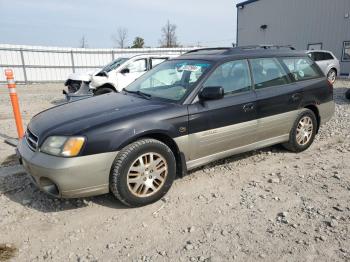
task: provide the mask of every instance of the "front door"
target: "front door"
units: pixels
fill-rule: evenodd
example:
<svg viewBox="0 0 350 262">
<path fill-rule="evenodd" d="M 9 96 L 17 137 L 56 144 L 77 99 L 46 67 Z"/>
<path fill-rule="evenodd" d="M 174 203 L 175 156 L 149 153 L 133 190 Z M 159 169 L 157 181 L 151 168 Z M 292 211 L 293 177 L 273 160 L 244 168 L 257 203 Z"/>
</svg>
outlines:
<svg viewBox="0 0 350 262">
<path fill-rule="evenodd" d="M 204 158 L 214 159 L 217 154 L 222 154 L 231 150 L 237 148 L 256 142 L 256 136 L 255 134 L 257 125 L 256 116 L 256 97 L 252 87 L 247 59 L 227 62 L 219 66 L 215 70 L 204 83 L 203 87 L 220 86 L 224 88 L 225 95 L 224 98 L 217 100 L 199 101 L 189 106 L 189 134 L 190 153 L 189 160 L 194 160 Z"/>
<path fill-rule="evenodd" d="M 139 59 L 135 61 L 134 61 L 127 65 L 122 69 L 119 71 L 123 72 L 123 69 L 128 69 L 129 72 L 126 73 L 122 73 L 118 72 L 117 74 L 118 82 L 118 91 L 120 91 L 131 83 L 142 75 L 147 72 L 147 59 Z"/>
</svg>

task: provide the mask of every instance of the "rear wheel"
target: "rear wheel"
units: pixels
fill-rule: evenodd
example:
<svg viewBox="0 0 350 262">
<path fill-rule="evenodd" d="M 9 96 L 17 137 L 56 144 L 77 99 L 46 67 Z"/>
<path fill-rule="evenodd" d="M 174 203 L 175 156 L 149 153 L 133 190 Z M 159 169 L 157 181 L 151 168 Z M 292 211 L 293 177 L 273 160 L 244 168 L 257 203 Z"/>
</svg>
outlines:
<svg viewBox="0 0 350 262">
<path fill-rule="evenodd" d="M 334 84 L 335 83 L 337 74 L 335 70 L 333 69 L 332 69 L 328 72 L 327 77 L 330 83 Z"/>
<path fill-rule="evenodd" d="M 107 87 L 102 87 L 104 88 L 100 88 L 95 91 L 94 95 L 97 95 L 95 96 L 109 93 L 115 92 L 114 89 Z"/>
<path fill-rule="evenodd" d="M 110 189 L 114 196 L 127 206 L 136 207 L 150 204 L 162 198 L 169 190 L 175 178 L 176 173 L 175 158 L 170 148 L 160 141 L 152 139 L 142 139 L 127 146 L 119 153 L 113 165 L 110 180 Z"/>
<path fill-rule="evenodd" d="M 345 94 L 345 97 L 350 100 L 350 90 L 347 90 Z"/>
<path fill-rule="evenodd" d="M 297 118 L 294 124 L 290 133 L 290 138 L 288 142 L 282 145 L 287 149 L 294 152 L 301 152 L 305 150 L 310 147 L 314 140 L 316 134 L 317 126 L 317 120 L 314 112 L 308 109 L 306 109 L 300 113 Z"/>
</svg>

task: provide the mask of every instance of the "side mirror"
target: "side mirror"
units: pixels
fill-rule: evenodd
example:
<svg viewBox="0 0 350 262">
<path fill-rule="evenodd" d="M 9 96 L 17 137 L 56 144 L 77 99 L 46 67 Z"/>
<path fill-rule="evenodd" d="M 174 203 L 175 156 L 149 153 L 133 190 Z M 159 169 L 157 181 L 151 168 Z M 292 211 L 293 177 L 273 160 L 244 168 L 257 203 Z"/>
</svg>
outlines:
<svg viewBox="0 0 350 262">
<path fill-rule="evenodd" d="M 122 74 L 126 74 L 130 73 L 130 69 L 129 68 L 125 68 L 121 70 L 120 73 Z"/>
<path fill-rule="evenodd" d="M 224 97 L 224 89 L 220 86 L 214 86 L 210 87 L 205 87 L 200 91 L 199 95 L 199 99 L 203 101 L 208 100 L 215 100 L 220 99 Z"/>
</svg>

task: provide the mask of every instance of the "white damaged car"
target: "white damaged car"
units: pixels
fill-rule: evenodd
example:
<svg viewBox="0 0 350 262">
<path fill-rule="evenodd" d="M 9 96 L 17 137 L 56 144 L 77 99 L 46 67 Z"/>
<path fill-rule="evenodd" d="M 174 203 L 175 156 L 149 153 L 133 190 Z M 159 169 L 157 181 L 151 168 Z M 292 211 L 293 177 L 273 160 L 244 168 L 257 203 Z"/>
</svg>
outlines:
<svg viewBox="0 0 350 262">
<path fill-rule="evenodd" d="M 157 65 L 170 58 L 178 56 L 171 54 L 143 54 L 127 58 L 128 57 L 120 57 L 110 63 L 101 69 L 84 73 L 74 73 L 69 76 L 65 83 L 67 87 L 68 91 L 64 90 L 63 92 L 66 96 L 68 101 L 83 97 L 95 95 L 99 95 L 112 92 L 119 92 L 139 77 Z"/>
</svg>

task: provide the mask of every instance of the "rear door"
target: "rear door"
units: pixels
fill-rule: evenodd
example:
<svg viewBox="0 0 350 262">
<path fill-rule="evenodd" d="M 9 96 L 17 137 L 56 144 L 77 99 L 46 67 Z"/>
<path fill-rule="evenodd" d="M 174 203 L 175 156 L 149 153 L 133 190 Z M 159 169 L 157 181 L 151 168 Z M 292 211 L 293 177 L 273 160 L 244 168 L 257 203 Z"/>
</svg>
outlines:
<svg viewBox="0 0 350 262">
<path fill-rule="evenodd" d="M 257 137 L 261 142 L 265 141 L 267 145 L 269 141 L 274 144 L 273 140 L 284 139 L 280 136 L 288 135 L 295 118 L 298 113 L 298 109 L 303 97 L 303 88 L 293 81 L 287 71 L 288 69 L 281 64 L 277 58 L 261 58 L 250 60 L 251 67 L 254 84 L 254 88 L 257 96 L 257 112 L 258 124 Z"/>
<path fill-rule="evenodd" d="M 208 156 L 213 156 L 220 153 L 256 142 L 256 131 L 257 125 L 256 116 L 256 97 L 252 87 L 251 79 L 247 60 L 238 60 L 224 63 L 216 68 L 203 85 L 203 87 L 220 86 L 224 88 L 225 96 L 221 99 L 201 102 L 201 100 L 189 106 L 189 131 L 190 135 L 189 139 L 190 145 L 190 160 L 199 159 Z"/>
</svg>

